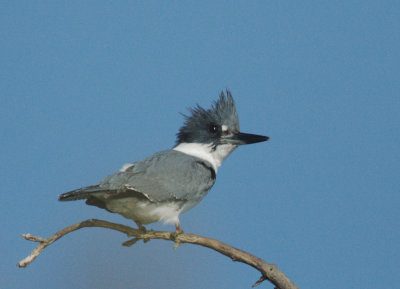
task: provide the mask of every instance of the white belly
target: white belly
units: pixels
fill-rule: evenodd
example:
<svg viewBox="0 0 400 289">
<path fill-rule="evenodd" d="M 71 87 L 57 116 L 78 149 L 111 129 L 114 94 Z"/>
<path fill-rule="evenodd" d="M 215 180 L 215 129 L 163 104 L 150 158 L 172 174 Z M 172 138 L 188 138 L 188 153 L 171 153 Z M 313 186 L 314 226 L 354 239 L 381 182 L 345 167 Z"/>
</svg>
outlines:
<svg viewBox="0 0 400 289">
<path fill-rule="evenodd" d="M 119 213 L 125 217 L 133 220 L 142 224 L 147 224 L 160 221 L 171 224 L 179 224 L 179 216 L 182 212 L 185 207 L 182 202 L 177 202 L 155 203 L 141 199 L 131 198 L 124 198 L 112 200 L 107 200 L 106 205 L 107 209 L 115 213 Z"/>
</svg>

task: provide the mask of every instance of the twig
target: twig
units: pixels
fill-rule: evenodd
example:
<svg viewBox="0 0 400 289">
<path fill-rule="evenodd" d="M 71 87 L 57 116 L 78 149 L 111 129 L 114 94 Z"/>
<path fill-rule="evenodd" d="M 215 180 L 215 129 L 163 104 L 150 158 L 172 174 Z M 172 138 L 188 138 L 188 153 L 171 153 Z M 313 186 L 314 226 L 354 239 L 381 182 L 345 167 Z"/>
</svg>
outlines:
<svg viewBox="0 0 400 289">
<path fill-rule="evenodd" d="M 48 238 L 42 238 L 34 236 L 30 234 L 21 234 L 25 239 L 34 242 L 39 242 L 39 245 L 31 252 L 32 253 L 17 264 L 18 267 L 25 267 L 34 261 L 45 248 L 65 235 L 79 229 L 87 227 L 101 227 L 115 230 L 128 235 L 128 237 L 134 237 L 133 239 L 122 243 L 126 246 L 130 246 L 134 244 L 139 240 L 147 241 L 151 239 L 160 239 L 169 240 L 175 242 L 175 248 L 184 243 L 189 243 L 207 247 L 227 256 L 233 260 L 247 264 L 255 268 L 262 274 L 260 279 L 253 285 L 253 287 L 258 285 L 267 279 L 279 289 L 299 289 L 296 285 L 282 272 L 274 264 L 270 264 L 259 258 L 246 252 L 214 239 L 191 234 L 159 231 L 147 231 L 135 229 L 124 225 L 109 222 L 101 220 L 90 219 L 85 221 L 74 224 L 59 231 Z"/>
</svg>

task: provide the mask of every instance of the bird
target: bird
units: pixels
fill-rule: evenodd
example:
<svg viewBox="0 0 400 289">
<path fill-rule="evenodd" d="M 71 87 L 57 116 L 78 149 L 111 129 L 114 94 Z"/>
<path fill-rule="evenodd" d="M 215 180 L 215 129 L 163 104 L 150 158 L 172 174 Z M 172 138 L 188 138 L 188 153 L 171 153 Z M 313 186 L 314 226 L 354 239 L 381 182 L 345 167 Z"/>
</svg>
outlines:
<svg viewBox="0 0 400 289">
<path fill-rule="evenodd" d="M 105 178 L 97 184 L 84 187 L 59 195 L 59 201 L 70 201 L 86 199 L 86 204 L 99 207 L 113 213 L 117 213 L 128 219 L 134 220 L 139 230 L 147 231 L 144 225 L 156 222 L 162 222 L 175 225 L 175 234 L 183 233 L 180 223 L 179 216 L 199 204 L 215 183 L 218 169 L 231 152 L 235 150 L 238 146 L 266 141 L 270 138 L 266 136 L 240 132 L 239 120 L 234 100 L 230 91 L 226 89 L 226 94 L 222 91 L 217 100 L 212 103 L 211 108 L 206 109 L 197 104 L 195 107 L 189 108 L 190 115 L 183 114 L 184 122 L 176 135 L 176 142 L 174 148 L 158 152 L 144 159 L 123 165 L 121 169 Z"/>
</svg>

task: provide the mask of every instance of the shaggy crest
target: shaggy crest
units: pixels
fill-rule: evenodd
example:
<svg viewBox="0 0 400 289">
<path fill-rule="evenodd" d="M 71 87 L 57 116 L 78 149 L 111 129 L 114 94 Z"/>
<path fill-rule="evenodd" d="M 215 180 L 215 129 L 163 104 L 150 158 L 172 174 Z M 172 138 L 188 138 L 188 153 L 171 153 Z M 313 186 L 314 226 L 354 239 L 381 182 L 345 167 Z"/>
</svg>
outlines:
<svg viewBox="0 0 400 289">
<path fill-rule="evenodd" d="M 222 135 L 222 125 L 226 126 L 230 132 L 239 132 L 239 121 L 234 101 L 230 91 L 226 90 L 226 95 L 222 91 L 218 100 L 214 102 L 210 109 L 205 109 L 198 105 L 195 107 L 189 109 L 191 115 L 183 115 L 186 121 L 177 134 L 177 144 L 182 143 L 203 143 L 207 144 L 211 142 L 214 147 L 219 144 L 221 133 Z"/>
</svg>

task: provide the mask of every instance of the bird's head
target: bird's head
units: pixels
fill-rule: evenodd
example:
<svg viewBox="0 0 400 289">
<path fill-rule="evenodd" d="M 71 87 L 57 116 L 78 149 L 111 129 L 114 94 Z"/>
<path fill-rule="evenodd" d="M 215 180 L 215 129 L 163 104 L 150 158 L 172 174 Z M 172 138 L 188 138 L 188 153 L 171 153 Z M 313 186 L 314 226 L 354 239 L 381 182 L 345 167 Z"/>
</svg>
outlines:
<svg viewBox="0 0 400 289">
<path fill-rule="evenodd" d="M 268 137 L 254 134 L 241 133 L 240 130 L 239 121 L 234 101 L 231 93 L 227 90 L 225 95 L 222 91 L 219 98 L 210 109 L 205 109 L 198 105 L 195 107 L 189 109 L 191 113 L 190 115 L 184 115 L 185 119 L 185 123 L 180 129 L 177 135 L 177 145 L 184 143 L 196 143 L 210 146 L 211 150 L 216 150 L 218 146 L 225 145 L 232 147 L 232 150 L 240 145 L 256 143 L 265 141 L 269 139 Z"/>
</svg>

